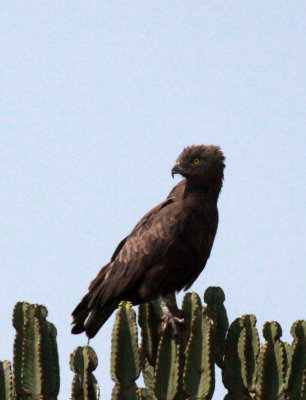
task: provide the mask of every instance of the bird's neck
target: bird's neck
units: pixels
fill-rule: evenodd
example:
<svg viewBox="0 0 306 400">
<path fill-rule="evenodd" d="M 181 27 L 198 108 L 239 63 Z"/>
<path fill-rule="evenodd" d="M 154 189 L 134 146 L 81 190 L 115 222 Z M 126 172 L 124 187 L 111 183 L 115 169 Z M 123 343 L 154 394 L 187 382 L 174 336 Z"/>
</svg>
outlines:
<svg viewBox="0 0 306 400">
<path fill-rule="evenodd" d="M 214 177 L 216 178 L 208 180 L 202 179 L 204 180 L 194 179 L 190 178 L 186 180 L 186 183 L 184 197 L 188 196 L 190 194 L 195 193 L 204 194 L 206 198 L 209 198 L 213 200 L 217 201 L 222 187 L 223 177 L 223 175 L 219 177 Z"/>
</svg>

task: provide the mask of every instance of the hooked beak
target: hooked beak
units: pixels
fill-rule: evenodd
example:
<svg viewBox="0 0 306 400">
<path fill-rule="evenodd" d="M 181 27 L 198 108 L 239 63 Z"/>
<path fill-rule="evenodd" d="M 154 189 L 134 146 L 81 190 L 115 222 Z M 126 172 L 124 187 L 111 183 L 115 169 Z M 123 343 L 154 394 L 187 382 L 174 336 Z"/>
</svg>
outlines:
<svg viewBox="0 0 306 400">
<path fill-rule="evenodd" d="M 174 166 L 171 171 L 172 178 L 174 178 L 175 173 L 176 174 L 180 174 L 181 172 L 181 170 L 179 162 L 177 162 Z"/>
</svg>

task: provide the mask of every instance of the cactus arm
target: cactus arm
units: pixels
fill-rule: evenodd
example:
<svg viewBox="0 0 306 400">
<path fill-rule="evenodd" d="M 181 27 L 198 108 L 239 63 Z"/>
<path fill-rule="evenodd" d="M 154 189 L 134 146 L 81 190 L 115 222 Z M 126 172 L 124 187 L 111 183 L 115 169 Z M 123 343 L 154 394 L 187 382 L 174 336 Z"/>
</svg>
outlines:
<svg viewBox="0 0 306 400">
<path fill-rule="evenodd" d="M 178 361 L 177 357 L 178 353 L 177 345 L 170 324 L 169 324 L 163 334 L 159 343 L 156 363 L 155 372 L 155 394 L 158 400 L 173 400 L 177 392 L 178 386 Z"/>
<path fill-rule="evenodd" d="M 82 347 L 78 346 L 70 356 L 70 366 L 71 370 L 75 373 L 72 384 L 72 393 L 71 400 L 98 400 L 100 395 L 99 387 L 97 383 L 96 379 L 92 372 L 96 369 L 98 364 L 98 360 L 95 351 L 90 346 L 86 346 Z"/>
<path fill-rule="evenodd" d="M 13 388 L 13 380 L 11 368 L 11 363 L 8 361 L 2 361 L 4 362 L 0 362 L 0 399 L 3 400 L 12 400 L 14 399 Z"/>
<path fill-rule="evenodd" d="M 253 315 L 244 315 L 241 319 L 242 330 L 239 337 L 238 344 L 238 354 L 240 359 L 241 365 L 241 373 L 244 385 L 251 392 L 255 392 L 256 372 L 256 363 L 259 351 L 259 339 L 258 332 L 256 328 L 256 317 Z"/>
<path fill-rule="evenodd" d="M 260 400 L 264 400 L 268 398 L 272 400 L 279 400 L 287 398 L 284 390 L 285 378 L 284 376 L 286 368 L 286 350 L 285 346 L 280 339 L 282 332 L 280 325 L 277 322 L 273 321 L 264 323 L 263 332 L 264 338 L 266 339 L 266 343 L 261 348 L 259 353 L 256 389 L 256 399 Z"/>
<path fill-rule="evenodd" d="M 209 287 L 205 292 L 204 296 L 204 300 L 207 304 L 203 314 L 206 315 L 213 321 L 212 330 L 212 344 L 214 351 L 214 359 L 217 365 L 221 368 L 223 368 L 223 360 L 225 349 L 226 334 L 228 329 L 229 325 L 227 314 L 225 307 L 224 308 L 225 295 L 223 291 L 220 287 Z"/>
<path fill-rule="evenodd" d="M 139 376 L 140 372 L 140 361 L 138 345 L 138 336 L 136 320 L 136 313 L 129 305 L 123 301 L 117 313 L 112 333 L 111 367 L 111 377 L 116 383 L 113 390 L 112 399 L 132 399 L 136 398 L 138 391 L 135 381 Z"/>
<path fill-rule="evenodd" d="M 291 330 L 291 334 L 293 337 L 293 341 L 289 349 L 288 354 L 288 367 L 286 379 L 286 389 L 289 393 L 290 397 L 290 400 L 299 400 L 301 399 L 306 400 L 306 321 L 298 320 L 292 325 Z"/>
<path fill-rule="evenodd" d="M 191 331 L 188 343 L 186 349 L 185 364 L 183 381 L 185 394 L 186 393 L 190 399 L 203 399 L 207 400 L 211 398 L 214 391 L 215 381 L 213 356 L 211 342 L 211 335 L 212 331 L 210 321 L 208 317 L 202 315 L 202 311 L 199 307 L 195 312 L 191 326 Z"/>
</svg>

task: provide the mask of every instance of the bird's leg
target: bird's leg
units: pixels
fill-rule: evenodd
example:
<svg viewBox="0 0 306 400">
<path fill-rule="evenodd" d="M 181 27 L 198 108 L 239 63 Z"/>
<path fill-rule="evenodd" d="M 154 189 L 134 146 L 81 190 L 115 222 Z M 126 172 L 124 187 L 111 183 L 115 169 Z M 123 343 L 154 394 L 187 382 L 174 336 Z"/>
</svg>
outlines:
<svg viewBox="0 0 306 400">
<path fill-rule="evenodd" d="M 161 296 L 160 299 L 161 306 L 163 313 L 162 320 L 162 322 L 163 320 L 162 327 L 163 332 L 166 328 L 169 323 L 172 327 L 174 335 L 177 336 L 179 332 L 183 326 L 184 322 L 184 320 L 182 317 L 182 311 L 178 309 L 175 294 L 169 294 L 171 295 Z"/>
</svg>

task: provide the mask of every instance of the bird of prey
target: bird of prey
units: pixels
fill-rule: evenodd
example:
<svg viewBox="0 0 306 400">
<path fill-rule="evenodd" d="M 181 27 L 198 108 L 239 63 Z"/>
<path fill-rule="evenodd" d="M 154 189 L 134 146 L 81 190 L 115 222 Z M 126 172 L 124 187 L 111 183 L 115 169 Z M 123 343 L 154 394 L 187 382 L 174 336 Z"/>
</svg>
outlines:
<svg viewBox="0 0 306 400">
<path fill-rule="evenodd" d="M 179 156 L 172 170 L 172 175 L 179 174 L 185 178 L 173 188 L 166 199 L 146 214 L 137 224 L 130 234 L 119 243 L 109 263 L 102 268 L 95 279 L 91 282 L 88 292 L 72 313 L 73 321 L 72 333 L 77 334 L 85 331 L 89 339 L 94 337 L 99 330 L 117 307 L 121 301 L 128 301 L 135 305 L 174 294 L 178 291 L 189 288 L 197 278 L 205 266 L 210 255 L 218 224 L 218 214 L 217 203 L 223 180 L 224 162 L 225 158 L 220 148 L 212 145 L 187 146 Z"/>
</svg>

